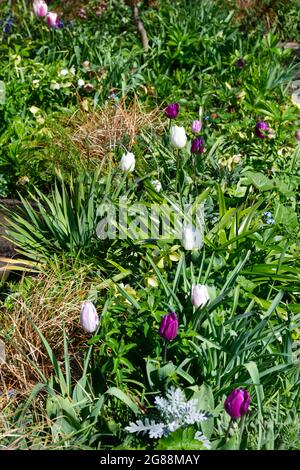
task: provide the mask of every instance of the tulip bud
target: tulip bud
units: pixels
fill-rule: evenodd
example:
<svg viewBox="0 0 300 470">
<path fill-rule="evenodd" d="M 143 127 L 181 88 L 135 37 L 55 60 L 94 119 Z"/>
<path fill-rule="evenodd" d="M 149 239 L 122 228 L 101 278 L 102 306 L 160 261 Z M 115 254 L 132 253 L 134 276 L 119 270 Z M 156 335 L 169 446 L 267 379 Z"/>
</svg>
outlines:
<svg viewBox="0 0 300 470">
<path fill-rule="evenodd" d="M 48 7 L 45 1 L 43 0 L 34 0 L 33 5 L 33 10 L 35 14 L 39 17 L 44 17 L 47 15 L 48 11 Z"/>
<path fill-rule="evenodd" d="M 161 325 L 159 331 L 159 335 L 167 341 L 171 341 L 177 336 L 178 330 L 178 320 L 177 316 L 175 312 L 171 312 L 164 316 L 162 319 Z"/>
<path fill-rule="evenodd" d="M 182 235 L 182 243 L 183 247 L 187 250 L 195 250 L 200 249 L 203 245 L 203 238 L 201 232 L 191 224 L 190 224 L 183 226 Z"/>
<path fill-rule="evenodd" d="M 151 183 L 157 192 L 160 192 L 162 188 L 162 185 L 160 181 L 158 180 L 152 180 Z"/>
<path fill-rule="evenodd" d="M 265 139 L 266 133 L 268 130 L 269 132 L 269 126 L 266 122 L 263 121 L 257 122 L 255 129 L 256 136 L 263 140 Z"/>
<path fill-rule="evenodd" d="M 202 125 L 201 121 L 197 120 L 194 120 L 191 127 L 192 132 L 197 133 L 199 133 L 201 131 Z"/>
<path fill-rule="evenodd" d="M 165 113 L 167 117 L 171 119 L 175 119 L 178 116 L 180 107 L 178 103 L 170 103 L 165 110 Z"/>
<path fill-rule="evenodd" d="M 125 172 L 133 172 L 135 167 L 135 157 L 133 153 L 127 152 L 126 154 L 124 153 L 121 159 L 120 166 L 122 171 Z"/>
<path fill-rule="evenodd" d="M 180 149 L 184 148 L 187 142 L 187 138 L 186 135 L 185 130 L 183 127 L 177 126 L 176 125 L 171 127 L 170 132 L 170 141 L 173 146 L 179 149 Z"/>
<path fill-rule="evenodd" d="M 47 23 L 49 27 L 58 29 L 60 25 L 60 20 L 58 14 L 54 12 L 49 12 L 47 16 Z"/>
<path fill-rule="evenodd" d="M 92 333 L 96 330 L 99 323 L 99 317 L 97 313 L 96 309 L 92 302 L 88 301 L 84 301 L 81 307 L 80 318 L 80 324 L 83 329 L 88 333 Z"/>
<path fill-rule="evenodd" d="M 193 153 L 197 153 L 200 155 L 204 152 L 205 146 L 205 142 L 203 138 L 201 137 L 197 137 L 192 143 L 191 148 L 191 152 Z"/>
<path fill-rule="evenodd" d="M 250 395 L 247 390 L 239 389 L 234 389 L 229 395 L 226 399 L 224 405 L 226 411 L 232 419 L 239 419 L 247 413 L 250 402 Z"/>
<path fill-rule="evenodd" d="M 206 285 L 202 285 L 198 284 L 192 286 L 191 299 L 193 306 L 197 308 L 201 307 L 202 308 L 206 305 L 209 300 L 209 295 L 208 290 Z"/>
</svg>

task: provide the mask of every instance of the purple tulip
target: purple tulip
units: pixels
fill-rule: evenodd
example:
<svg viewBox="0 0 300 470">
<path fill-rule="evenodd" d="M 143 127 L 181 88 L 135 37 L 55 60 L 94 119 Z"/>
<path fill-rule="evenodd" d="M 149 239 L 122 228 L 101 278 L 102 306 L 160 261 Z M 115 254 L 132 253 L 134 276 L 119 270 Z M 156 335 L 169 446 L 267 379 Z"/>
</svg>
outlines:
<svg viewBox="0 0 300 470">
<path fill-rule="evenodd" d="M 197 133 L 199 133 L 201 131 L 202 125 L 201 121 L 197 120 L 194 120 L 191 127 L 192 132 Z"/>
<path fill-rule="evenodd" d="M 269 130 L 269 126 L 266 122 L 262 121 L 260 121 L 256 123 L 255 130 L 256 136 L 263 140 L 264 140 L 266 136 L 265 133 Z"/>
<path fill-rule="evenodd" d="M 247 390 L 239 389 L 234 389 L 229 395 L 226 399 L 224 405 L 226 411 L 230 416 L 233 420 L 239 419 L 247 413 L 250 402 L 250 395 Z"/>
<path fill-rule="evenodd" d="M 60 20 L 58 14 L 54 12 L 49 12 L 47 16 L 47 23 L 50 28 L 53 28 L 58 29 L 60 26 Z"/>
<path fill-rule="evenodd" d="M 159 335 L 167 341 L 171 341 L 177 336 L 178 330 L 178 320 L 177 316 L 175 312 L 171 312 L 164 316 L 162 319 L 161 325 L 159 331 Z"/>
<path fill-rule="evenodd" d="M 236 67 L 241 69 L 245 67 L 246 63 L 244 59 L 243 58 L 239 58 L 236 62 Z"/>
<path fill-rule="evenodd" d="M 201 137 L 197 137 L 197 138 L 193 140 L 191 147 L 191 152 L 194 153 L 202 154 L 204 151 L 205 146 L 205 142 L 203 138 Z"/>
<path fill-rule="evenodd" d="M 295 133 L 295 137 L 297 141 L 300 141 L 300 130 L 297 130 Z"/>
<path fill-rule="evenodd" d="M 178 103 L 170 103 L 165 110 L 165 113 L 167 117 L 171 119 L 175 119 L 178 116 L 180 107 Z"/>
</svg>

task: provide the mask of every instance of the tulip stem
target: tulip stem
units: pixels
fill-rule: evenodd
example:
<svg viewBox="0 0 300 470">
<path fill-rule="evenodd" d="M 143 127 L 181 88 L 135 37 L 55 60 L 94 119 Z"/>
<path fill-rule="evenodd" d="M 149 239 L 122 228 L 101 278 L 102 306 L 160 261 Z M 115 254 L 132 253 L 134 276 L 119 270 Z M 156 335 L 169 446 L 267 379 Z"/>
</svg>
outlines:
<svg viewBox="0 0 300 470">
<path fill-rule="evenodd" d="M 228 426 L 225 438 L 225 442 L 227 441 L 229 434 L 231 428 L 234 420 L 233 419 L 232 417 L 231 419 Z"/>
<path fill-rule="evenodd" d="M 167 341 L 165 341 L 164 348 L 164 362 L 167 362 L 167 357 L 168 345 Z"/>
</svg>

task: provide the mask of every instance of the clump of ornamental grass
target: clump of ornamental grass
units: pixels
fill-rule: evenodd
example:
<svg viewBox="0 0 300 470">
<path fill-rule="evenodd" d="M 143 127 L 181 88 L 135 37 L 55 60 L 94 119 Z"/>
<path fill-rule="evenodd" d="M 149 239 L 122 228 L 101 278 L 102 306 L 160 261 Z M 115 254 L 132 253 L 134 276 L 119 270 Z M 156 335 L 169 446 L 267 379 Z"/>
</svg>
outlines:
<svg viewBox="0 0 300 470">
<path fill-rule="evenodd" d="M 99 110 L 91 112 L 86 112 L 82 111 L 74 115 L 69 121 L 71 140 L 79 151 L 83 159 L 91 165 L 99 167 L 103 170 L 113 159 L 115 149 L 126 142 L 126 147 L 131 148 L 135 141 L 138 135 L 143 130 L 150 130 L 156 133 L 160 133 L 164 128 L 165 122 L 160 119 L 161 111 L 157 108 L 150 111 L 145 110 L 136 99 L 129 104 L 127 104 L 125 99 L 119 100 L 115 99 L 112 94 L 112 98 Z"/>
<path fill-rule="evenodd" d="M 69 349 L 71 366 L 74 372 L 74 377 L 81 373 L 81 364 L 83 351 L 86 347 L 87 338 L 80 326 L 79 319 L 81 303 L 86 299 L 91 288 L 93 280 L 90 276 L 90 266 L 76 266 L 76 277 L 74 273 L 74 268 L 66 267 L 60 271 L 47 271 L 35 277 L 25 277 L 19 285 L 18 291 L 12 291 L 7 297 L 3 305 L 0 320 L 0 336 L 5 345 L 6 360 L 0 369 L 0 379 L 1 389 L 7 392 L 12 389 L 19 394 L 30 390 L 41 379 L 37 369 L 47 378 L 51 375 L 53 368 L 35 327 L 44 335 L 58 360 L 63 360 L 64 355 L 63 336 L 63 329 L 65 329 L 69 342 Z"/>
</svg>

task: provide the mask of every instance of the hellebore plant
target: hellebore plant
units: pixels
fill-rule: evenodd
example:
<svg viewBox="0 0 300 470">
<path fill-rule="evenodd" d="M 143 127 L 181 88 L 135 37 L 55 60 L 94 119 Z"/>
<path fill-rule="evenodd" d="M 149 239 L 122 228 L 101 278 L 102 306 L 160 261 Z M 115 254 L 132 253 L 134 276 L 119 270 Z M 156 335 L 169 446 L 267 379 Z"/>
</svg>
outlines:
<svg viewBox="0 0 300 470">
<path fill-rule="evenodd" d="M 163 316 L 160 327 L 159 331 L 159 335 L 165 340 L 164 359 L 165 363 L 167 359 L 167 344 L 174 339 L 175 339 L 178 333 L 178 320 L 177 316 L 175 312 L 171 312 L 164 316 Z"/>
<path fill-rule="evenodd" d="M 84 331 L 91 334 L 95 332 L 99 323 L 99 317 L 97 313 L 96 309 L 92 302 L 88 301 L 84 301 L 81 307 L 80 316 L 80 324 Z"/>
</svg>

